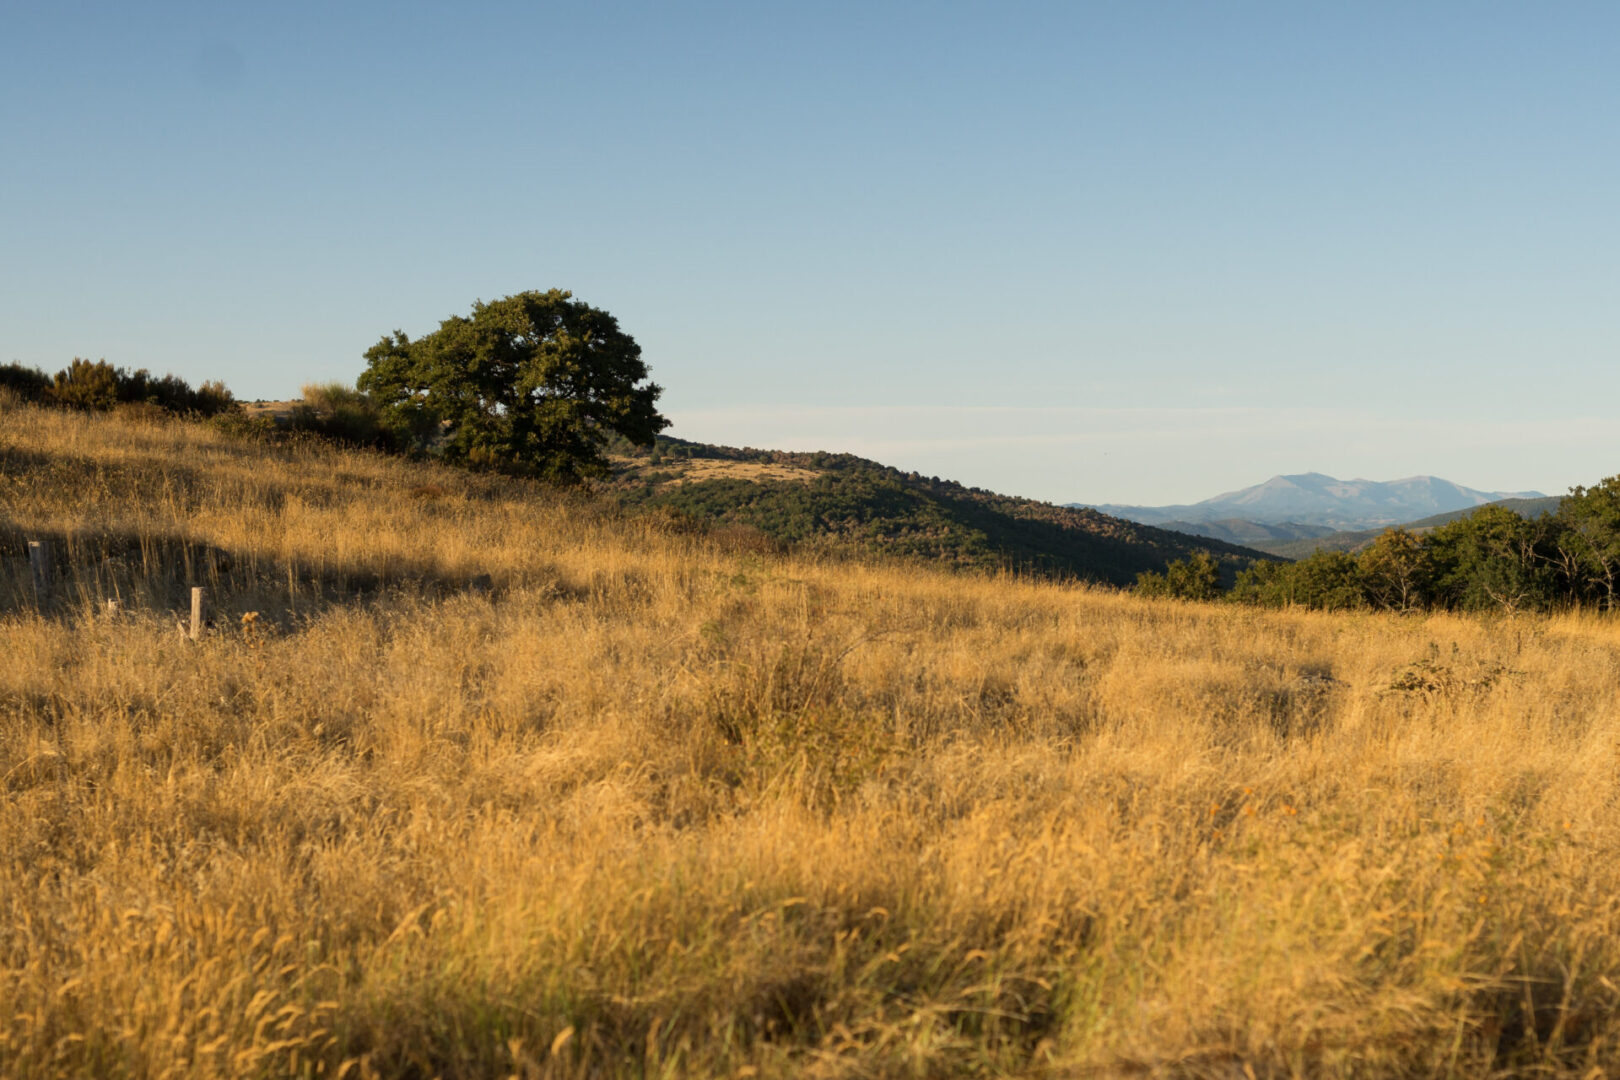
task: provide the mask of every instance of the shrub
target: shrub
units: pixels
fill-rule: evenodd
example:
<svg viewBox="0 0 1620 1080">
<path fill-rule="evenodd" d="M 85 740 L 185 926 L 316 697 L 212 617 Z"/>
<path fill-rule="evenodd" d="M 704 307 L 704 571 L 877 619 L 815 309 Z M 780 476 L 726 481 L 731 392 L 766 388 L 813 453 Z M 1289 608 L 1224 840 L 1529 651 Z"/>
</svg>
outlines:
<svg viewBox="0 0 1620 1080">
<path fill-rule="evenodd" d="M 1267 607 L 1285 607 L 1289 602 L 1288 563 L 1276 561 L 1258 561 L 1239 573 L 1227 597 L 1231 601 Z"/>
<path fill-rule="evenodd" d="M 257 442 L 265 442 L 271 440 L 278 430 L 275 423 L 267 417 L 251 415 L 238 409 L 216 415 L 210 419 L 215 428 L 230 437 Z"/>
<path fill-rule="evenodd" d="M 292 409 L 290 424 L 295 430 L 310 431 L 340 442 L 358 446 L 371 446 L 392 449 L 395 441 L 383 426 L 379 411 L 368 394 L 338 382 L 329 382 L 302 386 L 302 401 Z"/>
<path fill-rule="evenodd" d="M 1321 610 L 1347 610 L 1365 606 L 1360 570 L 1355 557 L 1345 552 L 1318 552 L 1295 563 L 1266 562 L 1257 563 L 1239 574 L 1229 597 L 1235 601 L 1273 607 L 1301 606 Z"/>
<path fill-rule="evenodd" d="M 104 412 L 119 405 L 145 404 L 176 414 L 216 415 L 236 408 L 236 402 L 222 382 L 206 381 L 200 389 L 193 389 L 183 378 L 170 374 L 155 378 L 144 368 L 132 373 L 101 360 L 95 362 L 75 357 L 67 368 L 48 379 L 41 373 L 15 365 L 0 370 L 0 381 L 14 382 L 31 400 L 49 401 L 63 407 Z"/>
<path fill-rule="evenodd" d="M 126 374 L 120 369 L 114 369 L 118 379 L 118 397 L 120 402 L 138 402 L 152 405 L 171 413 L 211 416 L 236 408 L 236 404 L 229 390 L 220 381 L 208 381 L 196 390 L 178 376 L 170 374 L 157 378 L 144 369 L 139 369 L 132 374 Z"/>
<path fill-rule="evenodd" d="M 44 372 L 15 362 L 0 366 L 0 387 L 15 394 L 18 401 L 37 402 L 44 400 L 51 385 L 51 380 Z"/>
<path fill-rule="evenodd" d="M 84 410 L 108 410 L 119 402 L 120 370 L 102 360 L 94 362 L 75 357 L 67 368 L 57 373 L 48 392 L 49 399 L 62 406 Z"/>
<path fill-rule="evenodd" d="M 1208 552 L 1198 551 L 1187 559 L 1171 561 L 1163 573 L 1145 571 L 1138 575 L 1133 591 L 1136 595 L 1184 600 L 1205 601 L 1216 599 L 1220 594 L 1218 566 Z"/>
</svg>

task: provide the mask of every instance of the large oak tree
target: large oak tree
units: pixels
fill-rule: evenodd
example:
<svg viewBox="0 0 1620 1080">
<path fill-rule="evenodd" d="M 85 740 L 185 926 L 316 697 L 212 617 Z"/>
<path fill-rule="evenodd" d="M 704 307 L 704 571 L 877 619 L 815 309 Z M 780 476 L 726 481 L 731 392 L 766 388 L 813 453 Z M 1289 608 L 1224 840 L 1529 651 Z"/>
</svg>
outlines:
<svg viewBox="0 0 1620 1080">
<path fill-rule="evenodd" d="M 662 389 L 651 382 L 638 345 L 609 313 L 574 299 L 569 291 L 528 291 L 487 303 L 475 302 L 470 317 L 450 316 L 434 332 L 413 341 L 399 330 L 365 352 L 368 367 L 358 380 L 393 426 L 432 443 L 446 459 L 569 483 L 608 473 L 602 447 L 614 433 L 644 446 L 669 424 L 654 408 Z"/>
</svg>

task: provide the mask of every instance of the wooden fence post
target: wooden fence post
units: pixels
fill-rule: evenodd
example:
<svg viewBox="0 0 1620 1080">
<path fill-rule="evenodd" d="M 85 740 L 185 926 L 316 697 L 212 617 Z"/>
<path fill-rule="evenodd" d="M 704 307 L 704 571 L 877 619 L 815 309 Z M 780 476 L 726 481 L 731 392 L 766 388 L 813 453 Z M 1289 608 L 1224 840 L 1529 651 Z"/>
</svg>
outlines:
<svg viewBox="0 0 1620 1080">
<path fill-rule="evenodd" d="M 53 584 L 51 553 L 47 543 L 40 541 L 31 541 L 27 544 L 34 591 L 37 604 L 44 604 L 49 598 Z"/>
<path fill-rule="evenodd" d="M 193 587 L 191 591 L 191 606 L 190 637 L 191 641 L 199 641 L 203 632 L 206 615 L 206 596 L 204 587 Z"/>
</svg>

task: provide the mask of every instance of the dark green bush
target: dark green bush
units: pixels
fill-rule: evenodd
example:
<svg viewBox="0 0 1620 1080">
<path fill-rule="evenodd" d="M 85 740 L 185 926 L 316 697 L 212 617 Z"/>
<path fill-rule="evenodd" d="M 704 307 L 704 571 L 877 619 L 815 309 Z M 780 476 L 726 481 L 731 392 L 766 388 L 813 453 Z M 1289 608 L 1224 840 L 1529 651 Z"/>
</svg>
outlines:
<svg viewBox="0 0 1620 1080">
<path fill-rule="evenodd" d="M 51 380 L 44 372 L 15 362 L 0 366 L 0 386 L 14 392 L 20 400 L 27 402 L 39 402 L 44 400 L 51 386 Z"/>
<path fill-rule="evenodd" d="M 93 361 L 75 357 L 68 366 L 50 379 L 42 372 L 15 364 L 0 369 L 0 384 L 12 387 L 27 400 L 83 410 L 105 411 L 121 405 L 149 405 L 169 413 L 214 416 L 234 409 L 237 403 L 222 382 L 210 381 L 195 389 L 176 375 L 155 377 L 143 368 L 132 373 L 101 360 Z"/>
<path fill-rule="evenodd" d="M 1292 563 L 1260 562 L 1239 574 L 1229 597 L 1236 601 L 1271 607 L 1301 606 L 1321 610 L 1348 610 L 1364 606 L 1365 600 L 1358 563 L 1355 556 L 1344 552 L 1318 552 L 1305 559 Z"/>
<path fill-rule="evenodd" d="M 1425 539 L 1436 571 L 1438 600 L 1442 606 L 1472 611 L 1501 610 L 1545 610 L 1554 604 L 1557 593 L 1555 555 L 1562 518 L 1529 520 L 1503 507 L 1485 506 L 1470 515 L 1437 529 Z"/>
<path fill-rule="evenodd" d="M 1200 550 L 1184 560 L 1170 561 L 1163 573 L 1146 571 L 1139 574 L 1133 590 L 1137 595 L 1195 601 L 1208 601 L 1220 597 L 1219 570 L 1214 558 Z"/>
<path fill-rule="evenodd" d="M 121 372 L 104 360 L 93 362 L 75 357 L 69 367 L 57 373 L 48 392 L 49 400 L 64 407 L 85 410 L 105 411 L 118 404 Z"/>
</svg>

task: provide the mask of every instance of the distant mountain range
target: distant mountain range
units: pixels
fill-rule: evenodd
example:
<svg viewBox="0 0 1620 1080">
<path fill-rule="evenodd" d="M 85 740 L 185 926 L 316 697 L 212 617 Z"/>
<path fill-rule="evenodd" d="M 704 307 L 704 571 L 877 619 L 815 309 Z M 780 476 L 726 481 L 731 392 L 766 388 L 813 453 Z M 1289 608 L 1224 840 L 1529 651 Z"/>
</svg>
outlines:
<svg viewBox="0 0 1620 1080">
<path fill-rule="evenodd" d="M 1305 558 L 1317 551 L 1356 551 L 1370 544 L 1388 525 L 1369 529 L 1333 532 L 1305 538 L 1244 541 L 1245 545 L 1291 560 Z M 1507 498 L 1486 505 L 1503 507 L 1531 520 L 1557 512 L 1563 499 L 1560 495 L 1535 498 Z M 1478 507 L 1469 507 L 1404 523 L 1400 527 L 1420 535 L 1472 513 Z M 1194 533 L 1218 539 L 1226 538 L 1224 532 Z"/>
<path fill-rule="evenodd" d="M 1391 481 L 1341 480 L 1319 473 L 1278 475 L 1260 484 L 1191 504 L 1153 507 L 1071 503 L 1132 521 L 1248 545 L 1289 540 L 1309 540 L 1335 532 L 1376 529 L 1510 499 L 1527 500 L 1548 498 L 1540 492 L 1486 492 L 1427 475 Z"/>
</svg>

